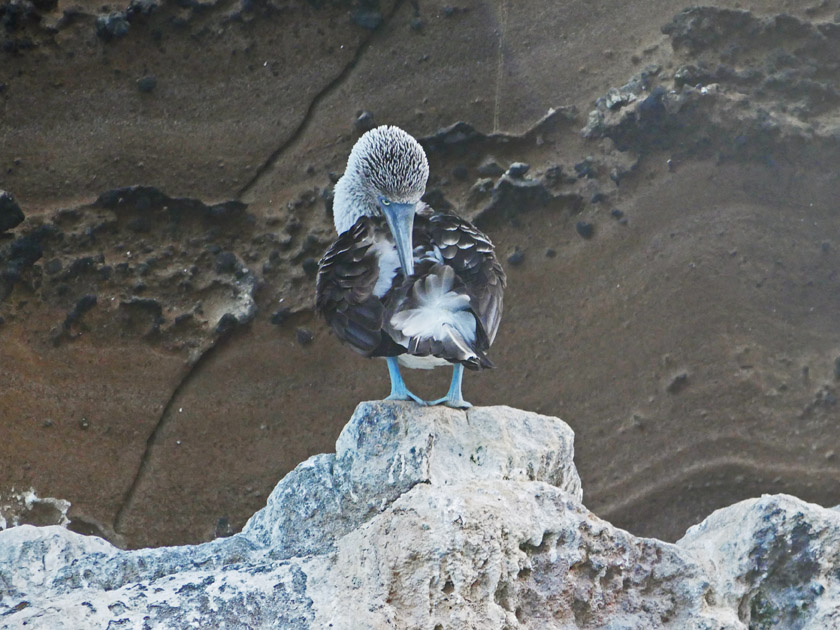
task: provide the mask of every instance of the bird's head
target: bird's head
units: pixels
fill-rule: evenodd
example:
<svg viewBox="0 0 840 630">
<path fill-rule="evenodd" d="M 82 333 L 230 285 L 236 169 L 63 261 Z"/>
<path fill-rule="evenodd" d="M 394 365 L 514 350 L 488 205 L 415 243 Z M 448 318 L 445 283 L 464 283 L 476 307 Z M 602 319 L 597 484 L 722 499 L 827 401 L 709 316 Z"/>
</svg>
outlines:
<svg viewBox="0 0 840 630">
<path fill-rule="evenodd" d="M 333 208 L 334 222 L 339 234 L 349 230 L 361 215 L 384 216 L 393 235 L 404 272 L 410 274 L 413 270 L 411 234 L 416 207 L 424 193 L 429 171 L 428 162 L 423 148 L 411 135 L 395 126 L 381 126 L 365 133 L 355 144 L 350 154 L 345 172 L 336 185 Z"/>
</svg>

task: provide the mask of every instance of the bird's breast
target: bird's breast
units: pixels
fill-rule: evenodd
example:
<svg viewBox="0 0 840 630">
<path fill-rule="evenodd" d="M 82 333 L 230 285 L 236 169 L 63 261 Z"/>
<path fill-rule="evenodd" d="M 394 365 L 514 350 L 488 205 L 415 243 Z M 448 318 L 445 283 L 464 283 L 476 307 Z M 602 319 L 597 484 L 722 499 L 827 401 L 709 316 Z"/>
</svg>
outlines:
<svg viewBox="0 0 840 630">
<path fill-rule="evenodd" d="M 372 292 L 377 298 L 381 298 L 392 288 L 394 279 L 400 266 L 400 262 L 396 248 L 392 242 L 385 238 L 381 238 L 372 247 L 373 252 L 377 259 L 378 271 L 378 277 Z"/>
</svg>

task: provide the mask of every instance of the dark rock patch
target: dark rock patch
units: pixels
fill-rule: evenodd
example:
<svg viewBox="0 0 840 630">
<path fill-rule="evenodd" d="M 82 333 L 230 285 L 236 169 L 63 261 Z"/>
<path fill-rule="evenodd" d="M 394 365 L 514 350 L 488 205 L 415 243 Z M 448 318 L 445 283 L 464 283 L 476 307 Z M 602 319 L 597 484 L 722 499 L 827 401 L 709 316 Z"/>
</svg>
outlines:
<svg viewBox="0 0 840 630">
<path fill-rule="evenodd" d="M 113 12 L 109 14 L 97 17 L 96 22 L 96 35 L 105 41 L 109 41 L 123 37 L 128 33 L 129 27 L 129 22 L 126 14 L 121 12 Z"/>
<path fill-rule="evenodd" d="M 574 168 L 578 178 L 582 178 L 593 179 L 598 177 L 597 168 L 593 157 L 588 157 L 583 160 L 575 164 Z"/>
<path fill-rule="evenodd" d="M 453 147 L 468 145 L 477 141 L 486 140 L 488 136 L 477 131 L 471 124 L 460 121 L 442 129 L 431 136 L 418 139 L 422 146 L 428 151 L 445 151 Z"/>
<path fill-rule="evenodd" d="M 126 13 L 129 20 L 130 20 L 135 16 L 141 16 L 148 17 L 160 6 L 157 0 L 130 0 L 129 6 Z"/>
<path fill-rule="evenodd" d="M 214 267 L 217 273 L 221 274 L 234 273 L 239 269 L 240 265 L 238 258 L 232 251 L 224 251 L 216 254 L 214 261 Z"/>
<path fill-rule="evenodd" d="M 73 261 L 62 275 L 63 280 L 71 280 L 95 270 L 97 266 L 104 262 L 104 255 L 100 254 L 95 256 L 84 256 L 77 258 Z"/>
<path fill-rule="evenodd" d="M 561 127 L 574 121 L 576 114 L 576 109 L 564 107 L 550 110 L 547 114 L 521 135 L 498 133 L 484 133 L 479 131 L 472 125 L 461 120 L 428 136 L 417 139 L 427 152 L 453 152 L 459 154 L 465 154 L 468 149 L 482 148 L 488 150 L 502 148 L 509 148 L 519 142 L 530 144 L 534 143 L 538 137 L 544 139 Z M 486 176 L 498 176 L 489 174 Z"/>
<path fill-rule="evenodd" d="M 595 230 L 594 226 L 592 223 L 585 221 L 578 221 L 575 226 L 576 231 L 582 238 L 586 239 L 590 239 L 594 236 Z"/>
<path fill-rule="evenodd" d="M 19 205 L 11 194 L 5 191 L 0 191 L 0 232 L 4 232 L 12 229 L 24 221 L 25 216 Z"/>
<path fill-rule="evenodd" d="M 195 198 L 172 198 L 156 188 L 147 186 L 132 186 L 109 190 L 99 196 L 95 202 L 96 206 L 113 210 L 121 216 L 127 216 L 126 213 L 162 212 L 175 222 L 187 217 L 194 217 L 210 220 L 238 219 L 244 217 L 247 205 L 238 201 L 227 201 L 216 204 L 206 204 Z"/>
<path fill-rule="evenodd" d="M 235 532 L 228 518 L 226 517 L 220 517 L 217 522 L 214 531 L 214 538 L 222 538 L 232 536 Z"/>
<path fill-rule="evenodd" d="M 500 176 L 504 173 L 504 169 L 494 160 L 490 160 L 481 164 L 477 169 L 478 174 L 483 177 L 495 178 Z"/>
<path fill-rule="evenodd" d="M 216 333 L 220 336 L 225 336 L 234 330 L 240 323 L 236 316 L 231 313 L 225 313 L 218 322 L 216 328 Z"/>
<path fill-rule="evenodd" d="M 514 178 L 523 178 L 530 169 L 530 165 L 526 163 L 520 162 L 515 162 L 509 166 L 507 173 L 509 177 Z"/>
<path fill-rule="evenodd" d="M 314 277 L 318 270 L 318 263 L 314 257 L 308 257 L 303 260 L 301 264 L 302 268 L 306 275 L 310 277 Z"/>
<path fill-rule="evenodd" d="M 274 325 L 282 326 L 288 319 L 291 315 L 291 310 L 288 308 L 281 308 L 272 313 L 270 321 Z"/>
<path fill-rule="evenodd" d="M 54 275 L 60 272 L 62 268 L 62 264 L 60 260 L 55 258 L 47 262 L 44 267 L 45 272 L 49 275 Z"/>
<path fill-rule="evenodd" d="M 354 127 L 359 133 L 363 133 L 372 129 L 375 127 L 375 122 L 373 114 L 368 111 L 360 111 L 354 121 Z"/>
<path fill-rule="evenodd" d="M 296 329 L 296 337 L 297 341 L 300 345 L 305 346 L 309 345 L 314 339 L 314 333 L 308 329 L 301 327 Z"/>
<path fill-rule="evenodd" d="M 93 294 L 89 294 L 82 297 L 73 308 L 68 313 L 63 324 L 64 328 L 68 329 L 74 324 L 80 321 L 83 315 L 93 308 L 97 303 L 97 296 Z"/>
<path fill-rule="evenodd" d="M 546 169 L 543 175 L 543 180 L 548 187 L 555 188 L 565 184 L 576 184 L 577 178 L 565 173 L 562 165 L 552 165 Z"/>
<path fill-rule="evenodd" d="M 672 394 L 676 394 L 683 390 L 689 384 L 689 376 L 687 372 L 681 372 L 681 373 L 674 375 L 666 387 L 666 392 Z"/>
<path fill-rule="evenodd" d="M 670 37 L 674 48 L 684 48 L 695 54 L 703 50 L 719 44 L 737 34 L 743 37 L 747 37 L 756 35 L 755 24 L 755 19 L 749 11 L 725 9 L 720 9 L 712 7 L 693 7 L 680 12 L 670 23 L 662 27 L 662 32 Z"/>
<path fill-rule="evenodd" d="M 44 243 L 48 238 L 59 235 L 60 231 L 52 225 L 48 224 L 39 227 L 26 234 L 15 239 L 0 249 L 0 301 L 4 300 L 11 291 L 16 282 L 20 280 L 23 274 L 37 262 L 43 255 L 43 250 Z"/>
<path fill-rule="evenodd" d="M 75 515 L 66 526 L 68 530 L 87 536 L 96 536 L 105 539 L 109 537 L 106 529 L 100 525 L 89 520 Z"/>
<path fill-rule="evenodd" d="M 157 300 L 152 298 L 132 297 L 120 302 L 120 313 L 122 322 L 125 328 L 138 334 L 147 335 L 159 331 L 160 327 L 164 322 L 162 304 Z"/>
<path fill-rule="evenodd" d="M 461 181 L 465 181 L 469 176 L 469 171 L 467 167 L 463 164 L 459 164 L 455 166 L 452 172 L 453 177 L 457 180 Z"/>
<path fill-rule="evenodd" d="M 152 92 L 155 88 L 157 84 L 157 78 L 153 75 L 149 75 L 141 78 L 137 80 L 136 84 L 138 89 L 141 93 L 148 93 Z"/>
<path fill-rule="evenodd" d="M 496 218 L 511 220 L 520 213 L 546 206 L 554 198 L 541 181 L 534 179 L 514 178 L 504 175 L 497 182 L 492 190 L 489 204 L 476 216 L 476 224 Z"/>
<path fill-rule="evenodd" d="M 152 231 L 153 224 L 152 223 L 152 218 L 148 213 L 134 218 L 127 222 L 127 229 L 140 233 L 148 233 Z"/>
<path fill-rule="evenodd" d="M 507 263 L 513 266 L 517 266 L 524 262 L 525 255 L 523 251 L 517 246 L 516 246 L 514 250 L 507 258 Z"/>
</svg>

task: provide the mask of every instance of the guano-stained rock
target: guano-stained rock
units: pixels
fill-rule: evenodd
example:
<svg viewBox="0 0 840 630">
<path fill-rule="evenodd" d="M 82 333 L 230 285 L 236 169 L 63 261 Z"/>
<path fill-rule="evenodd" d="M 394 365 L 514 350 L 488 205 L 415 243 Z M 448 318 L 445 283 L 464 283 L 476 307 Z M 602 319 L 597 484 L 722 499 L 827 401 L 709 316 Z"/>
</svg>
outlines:
<svg viewBox="0 0 840 630">
<path fill-rule="evenodd" d="M 635 537 L 592 515 L 581 503 L 580 483 L 573 462 L 573 432 L 561 420 L 504 407 L 473 408 L 467 412 L 402 403 L 362 403 L 338 439 L 336 453 L 312 457 L 286 476 L 240 534 L 195 546 L 123 551 L 98 538 L 81 536 L 60 527 L 19 526 L 0 532 L 0 628 L 223 628 L 440 628 L 595 629 L 668 628 L 711 630 L 783 627 L 809 629 L 839 627 L 837 566 L 840 562 L 840 513 L 782 495 L 764 496 L 717 511 L 676 544 Z"/>
</svg>

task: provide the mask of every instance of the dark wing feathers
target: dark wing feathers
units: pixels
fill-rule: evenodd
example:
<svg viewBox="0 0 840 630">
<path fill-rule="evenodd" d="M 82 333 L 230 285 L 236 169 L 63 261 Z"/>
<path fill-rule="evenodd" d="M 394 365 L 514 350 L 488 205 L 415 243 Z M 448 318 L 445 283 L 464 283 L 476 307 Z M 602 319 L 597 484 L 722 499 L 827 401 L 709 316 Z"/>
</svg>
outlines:
<svg viewBox="0 0 840 630">
<path fill-rule="evenodd" d="M 395 356 L 406 352 L 422 355 L 432 355 L 457 361 L 459 353 L 452 354 L 445 344 L 429 340 L 422 346 L 410 343 L 407 348 L 396 343 L 384 330 L 385 318 L 395 304 L 407 298 L 413 284 L 441 262 L 455 270 L 458 287 L 469 295 L 471 308 L 478 322 L 474 352 L 480 357 L 480 364 L 464 364 L 468 367 L 492 367 L 492 363 L 485 355 L 497 332 L 502 313 L 503 293 L 506 283 L 505 273 L 495 257 L 490 239 L 466 220 L 451 214 L 433 214 L 427 209 L 415 217 L 413 236 L 416 260 L 415 275 L 406 282 L 398 271 L 395 287 L 380 299 L 373 293 L 379 274 L 378 260 L 371 248 L 377 239 L 377 233 L 387 229 L 383 221 L 364 216 L 349 230 L 338 237 L 321 260 L 317 281 L 316 309 L 325 317 L 338 338 L 365 356 Z"/>
<path fill-rule="evenodd" d="M 377 257 L 369 251 L 374 242 L 374 227 L 368 217 L 362 217 L 352 229 L 339 236 L 320 261 L 316 289 L 316 310 L 323 315 L 338 338 L 356 351 L 366 356 L 394 356 L 403 352 L 404 348 L 399 347 L 382 330 L 385 311 L 382 301 L 372 293 L 379 275 Z"/>
<path fill-rule="evenodd" d="M 503 303 L 503 292 L 506 285 L 506 276 L 493 251 L 493 245 L 489 238 L 470 223 L 455 215 L 447 214 L 433 214 L 427 219 L 418 215 L 418 227 L 424 228 L 430 249 L 437 246 L 446 264 L 452 267 L 463 284 L 470 299 L 473 310 L 478 316 L 486 334 L 488 345 L 494 340 L 501 319 Z M 415 228 L 415 239 L 420 236 Z"/>
</svg>

